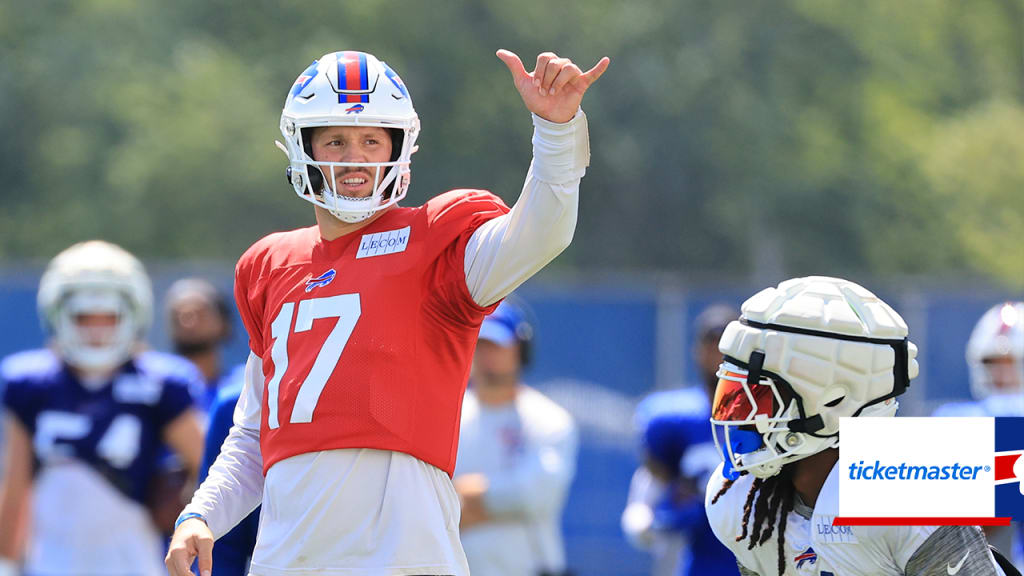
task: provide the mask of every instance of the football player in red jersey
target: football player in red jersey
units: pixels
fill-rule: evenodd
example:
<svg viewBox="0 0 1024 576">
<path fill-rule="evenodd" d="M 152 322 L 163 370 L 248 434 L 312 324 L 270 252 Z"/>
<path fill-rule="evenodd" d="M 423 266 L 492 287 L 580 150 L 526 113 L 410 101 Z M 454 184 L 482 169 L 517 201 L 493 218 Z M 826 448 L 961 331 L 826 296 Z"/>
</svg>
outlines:
<svg viewBox="0 0 1024 576">
<path fill-rule="evenodd" d="M 407 87 L 390 67 L 370 54 L 350 51 L 327 54 L 307 68 L 290 88 L 281 118 L 282 148 L 289 156 L 288 179 L 298 196 L 314 204 L 317 226 L 266 236 L 243 254 L 236 269 L 236 302 L 248 332 L 251 351 L 244 390 L 235 413 L 235 424 L 207 478 L 181 516 L 165 562 L 171 576 L 186 576 L 196 556 L 202 576 L 210 576 L 213 542 L 262 502 L 263 509 L 249 573 L 257 576 L 350 575 L 469 575 L 459 536 L 459 503 L 451 482 L 457 449 L 461 402 L 480 323 L 502 298 L 553 259 L 570 243 L 575 228 L 579 183 L 589 162 L 588 126 L 580 105 L 585 91 L 607 70 L 607 57 L 585 73 L 571 61 L 551 53 L 540 54 L 529 74 L 516 54 L 501 49 L 497 54 L 507 67 L 534 123 L 534 157 L 519 199 L 510 211 L 497 196 L 482 190 L 457 190 L 439 195 L 416 209 L 395 206 L 406 195 L 419 124 Z"/>
</svg>

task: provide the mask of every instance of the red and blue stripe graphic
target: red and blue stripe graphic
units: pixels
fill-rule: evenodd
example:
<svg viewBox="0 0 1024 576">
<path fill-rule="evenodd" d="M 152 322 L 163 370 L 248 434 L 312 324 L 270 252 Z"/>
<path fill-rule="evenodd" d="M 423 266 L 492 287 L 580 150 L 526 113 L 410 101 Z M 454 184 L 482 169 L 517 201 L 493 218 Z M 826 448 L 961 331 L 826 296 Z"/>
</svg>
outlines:
<svg viewBox="0 0 1024 576">
<path fill-rule="evenodd" d="M 369 85 L 366 54 L 361 52 L 351 51 L 344 51 L 339 56 L 337 60 L 338 88 L 339 92 L 338 103 L 369 103 Z"/>
</svg>

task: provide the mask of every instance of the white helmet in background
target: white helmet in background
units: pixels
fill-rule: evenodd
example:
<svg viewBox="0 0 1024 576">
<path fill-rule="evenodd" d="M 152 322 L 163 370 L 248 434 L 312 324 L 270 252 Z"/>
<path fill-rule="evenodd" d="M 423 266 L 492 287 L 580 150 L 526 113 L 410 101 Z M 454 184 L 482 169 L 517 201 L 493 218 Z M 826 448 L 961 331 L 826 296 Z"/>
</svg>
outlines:
<svg viewBox="0 0 1024 576">
<path fill-rule="evenodd" d="M 898 406 L 895 398 L 905 392 L 911 379 L 918 375 L 917 348 L 909 342 L 906 322 L 887 304 L 859 285 L 842 279 L 823 277 L 809 277 L 789 280 L 760 292 L 743 303 L 741 318 L 728 324 L 718 345 L 724 356 L 711 413 L 715 442 L 725 459 L 724 475 L 733 479 L 745 471 L 763 479 L 778 474 L 783 465 L 838 446 L 839 418 L 853 416 L 894 416 Z"/>
<path fill-rule="evenodd" d="M 969 368 L 971 392 L 976 399 L 983 399 L 995 393 L 1019 393 L 1024 382 L 1024 302 L 1007 302 L 993 306 L 979 319 L 972 332 L 966 347 L 966 358 Z M 997 382 L 993 375 L 993 370 L 1004 370 L 1002 381 Z M 994 360 L 1005 359 L 1005 365 L 1002 369 L 992 365 Z"/>
<path fill-rule="evenodd" d="M 315 61 L 297 78 L 286 99 L 280 123 L 284 144 L 277 143 L 286 153 L 290 161 L 287 176 L 295 191 L 300 197 L 329 211 L 340 220 L 351 223 L 365 220 L 378 211 L 395 204 L 406 195 L 410 179 L 410 160 L 420 128 L 420 123 L 405 85 L 399 77 L 388 65 L 367 53 L 352 51 L 328 53 Z M 313 129 L 322 126 L 369 126 L 389 129 L 392 135 L 392 155 L 389 162 L 366 163 L 342 162 L 315 162 L 312 157 L 311 134 Z M 337 191 L 333 171 L 349 167 L 366 168 L 375 178 L 372 195 L 365 198 L 346 197 Z M 333 174 L 322 174 L 328 168 Z"/>
<path fill-rule="evenodd" d="M 49 264 L 41 279 L 37 302 L 43 327 L 51 336 L 59 354 L 69 365 L 89 373 L 109 371 L 127 361 L 148 328 L 152 318 L 152 290 L 150 281 L 140 261 L 122 248 L 107 242 L 95 240 L 73 245 L 56 256 Z M 80 316 L 92 314 L 113 314 L 116 318 L 115 324 L 99 329 L 79 325 Z"/>
</svg>

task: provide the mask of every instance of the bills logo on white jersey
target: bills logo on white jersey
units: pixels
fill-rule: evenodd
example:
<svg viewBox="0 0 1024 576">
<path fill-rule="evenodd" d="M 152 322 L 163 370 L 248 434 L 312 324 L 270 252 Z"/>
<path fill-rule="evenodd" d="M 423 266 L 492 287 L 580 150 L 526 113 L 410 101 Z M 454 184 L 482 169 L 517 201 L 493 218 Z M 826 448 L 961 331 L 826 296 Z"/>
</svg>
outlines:
<svg viewBox="0 0 1024 576">
<path fill-rule="evenodd" d="M 408 226 L 400 229 L 364 235 L 361 238 L 359 249 L 356 256 L 357 259 L 403 252 L 407 249 L 411 227 Z"/>
<path fill-rule="evenodd" d="M 812 547 L 808 547 L 805 551 L 794 558 L 797 570 L 803 568 L 804 564 L 812 565 L 816 563 L 817 559 L 817 555 Z"/>
</svg>

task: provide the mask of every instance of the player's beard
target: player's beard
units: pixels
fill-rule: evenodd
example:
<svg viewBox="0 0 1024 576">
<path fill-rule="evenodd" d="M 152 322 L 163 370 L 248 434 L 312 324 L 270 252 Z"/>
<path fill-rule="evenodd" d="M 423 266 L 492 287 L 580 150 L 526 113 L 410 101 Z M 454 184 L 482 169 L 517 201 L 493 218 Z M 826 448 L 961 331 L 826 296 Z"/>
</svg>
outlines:
<svg viewBox="0 0 1024 576">
<path fill-rule="evenodd" d="M 211 352 L 219 345 L 221 339 L 210 339 L 206 340 L 182 341 L 175 341 L 173 345 L 176 354 L 187 357 L 194 356 Z"/>
</svg>

